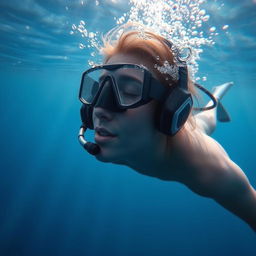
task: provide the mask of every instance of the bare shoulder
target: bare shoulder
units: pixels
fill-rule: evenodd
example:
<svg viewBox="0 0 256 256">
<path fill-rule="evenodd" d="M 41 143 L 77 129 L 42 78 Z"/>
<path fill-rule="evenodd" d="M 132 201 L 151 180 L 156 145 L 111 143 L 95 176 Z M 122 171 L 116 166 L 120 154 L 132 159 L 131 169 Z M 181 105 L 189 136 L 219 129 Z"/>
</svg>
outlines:
<svg viewBox="0 0 256 256">
<path fill-rule="evenodd" d="M 194 171 L 189 179 L 184 180 L 184 184 L 199 195 L 211 198 L 219 204 L 248 223 L 256 233 L 256 193 L 242 169 L 233 161 L 231 159 L 219 143 L 207 135 L 199 132 L 192 140 L 191 146 L 198 155 L 195 154 L 192 156 L 198 160 L 192 162 L 194 165 Z"/>
<path fill-rule="evenodd" d="M 248 181 L 244 173 L 239 166 L 232 161 L 222 146 L 215 140 L 204 133 L 195 129 L 193 132 L 193 137 L 190 141 L 193 154 L 191 156 L 193 159 L 193 164 L 195 172 L 193 174 L 193 178 L 187 181 L 186 185 L 192 190 L 197 193 L 201 195 L 213 198 L 213 197 L 217 197 L 220 192 L 223 196 L 226 193 L 230 193 L 235 192 L 231 190 L 246 188 L 244 187 L 248 186 Z"/>
<path fill-rule="evenodd" d="M 245 174 L 239 166 L 235 163 L 227 156 L 223 156 L 223 158 L 215 164 L 213 163 L 209 165 L 205 168 L 201 168 L 198 173 L 198 176 L 196 177 L 197 183 L 201 191 L 205 196 L 210 197 L 217 200 L 220 199 L 225 199 L 225 198 L 229 199 L 239 194 L 241 195 L 249 189 L 250 185 L 248 180 Z"/>
</svg>

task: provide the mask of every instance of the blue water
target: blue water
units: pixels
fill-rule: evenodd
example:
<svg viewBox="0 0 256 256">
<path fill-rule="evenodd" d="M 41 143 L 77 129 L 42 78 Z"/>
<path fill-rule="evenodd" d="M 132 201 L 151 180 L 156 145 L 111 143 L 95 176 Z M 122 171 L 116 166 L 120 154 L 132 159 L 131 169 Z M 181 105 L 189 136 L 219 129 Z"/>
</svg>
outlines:
<svg viewBox="0 0 256 256">
<path fill-rule="evenodd" d="M 83 19 L 92 28 L 105 32 L 115 25 L 113 16 L 119 16 L 130 7 L 123 1 L 101 1 L 97 7 L 94 1 L 83 1 L 87 3 L 82 7 L 79 1 L 44 1 L 40 0 L 10 1 L 2 1 L 0 3 L 1 12 L 0 16 L 1 46 L 0 59 L 1 75 L 0 98 L 1 141 L 0 160 L 0 256 L 9 256 L 59 255 L 78 256 L 116 256 L 140 255 L 155 256 L 199 256 L 256 255 L 255 234 L 246 224 L 211 200 L 196 195 L 181 184 L 162 181 L 141 175 L 126 167 L 102 163 L 85 153 L 77 141 L 78 129 L 80 125 L 78 91 L 81 73 L 88 65 L 89 51 L 79 49 L 80 35 L 70 36 L 71 25 Z M 238 1 L 230 0 L 216 3 L 226 3 L 219 12 L 209 10 L 212 23 L 222 25 L 229 24 L 229 37 L 223 34 L 216 38 L 216 45 L 212 48 L 205 47 L 200 63 L 199 74 L 206 75 L 208 79 L 204 84 L 207 88 L 228 81 L 234 81 L 235 85 L 223 101 L 232 118 L 232 122 L 218 125 L 213 137 L 222 144 L 232 159 L 244 170 L 252 185 L 256 187 L 255 151 L 256 141 L 256 123 L 255 106 L 256 84 L 255 47 L 256 5 L 254 0 Z"/>
</svg>

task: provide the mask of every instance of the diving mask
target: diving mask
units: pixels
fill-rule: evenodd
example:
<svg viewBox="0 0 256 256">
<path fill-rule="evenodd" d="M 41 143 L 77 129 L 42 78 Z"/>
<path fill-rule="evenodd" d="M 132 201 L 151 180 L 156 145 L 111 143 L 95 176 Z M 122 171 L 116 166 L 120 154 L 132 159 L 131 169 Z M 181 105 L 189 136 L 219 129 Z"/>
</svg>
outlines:
<svg viewBox="0 0 256 256">
<path fill-rule="evenodd" d="M 108 65 L 109 64 L 91 68 L 83 73 L 79 95 L 79 98 L 82 103 L 91 106 L 99 106 L 102 101 L 101 96 L 104 95 L 104 100 L 111 101 L 115 101 L 116 108 L 109 108 L 113 111 L 123 110 L 131 108 L 135 108 L 141 105 L 148 103 L 151 99 L 155 99 L 161 101 L 167 93 L 169 89 L 163 85 L 155 78 L 153 76 L 147 68 L 141 65 L 131 64 L 116 64 Z M 112 97 L 106 97 L 106 94 L 111 94 Z"/>
</svg>

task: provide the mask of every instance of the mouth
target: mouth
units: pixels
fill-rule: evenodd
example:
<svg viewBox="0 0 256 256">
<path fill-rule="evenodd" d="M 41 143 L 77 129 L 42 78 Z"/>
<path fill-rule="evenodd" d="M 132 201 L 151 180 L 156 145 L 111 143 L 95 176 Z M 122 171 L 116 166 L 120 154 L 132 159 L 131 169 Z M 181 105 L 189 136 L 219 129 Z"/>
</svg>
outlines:
<svg viewBox="0 0 256 256">
<path fill-rule="evenodd" d="M 97 127 L 95 129 L 95 139 L 96 143 L 102 143 L 110 141 L 117 137 L 117 136 L 106 129 L 105 128 Z"/>
</svg>

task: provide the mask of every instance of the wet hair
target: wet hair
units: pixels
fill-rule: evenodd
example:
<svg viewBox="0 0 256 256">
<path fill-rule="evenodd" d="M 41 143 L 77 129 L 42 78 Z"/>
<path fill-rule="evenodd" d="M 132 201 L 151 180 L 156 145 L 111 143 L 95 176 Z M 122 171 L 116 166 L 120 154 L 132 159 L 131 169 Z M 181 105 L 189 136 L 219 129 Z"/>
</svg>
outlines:
<svg viewBox="0 0 256 256">
<path fill-rule="evenodd" d="M 139 24 L 131 23 L 127 23 L 109 31 L 103 38 L 103 47 L 101 48 L 101 52 L 104 57 L 104 63 L 107 63 L 109 59 L 113 56 L 117 54 L 129 54 L 134 55 L 140 59 L 146 60 L 149 65 L 150 69 L 159 80 L 159 81 L 167 86 L 175 86 L 177 82 L 174 78 L 167 73 L 162 72 L 158 67 L 163 67 L 167 62 L 172 66 L 177 65 L 175 60 L 175 55 L 171 48 L 165 43 L 165 38 L 161 36 L 156 34 L 143 26 Z M 196 94 L 195 86 L 189 76 L 188 79 L 188 89 L 192 95 L 196 98 L 198 97 L 197 92 Z M 191 110 L 191 112 L 186 123 L 191 126 L 192 130 L 196 128 L 196 124 Z"/>
</svg>

